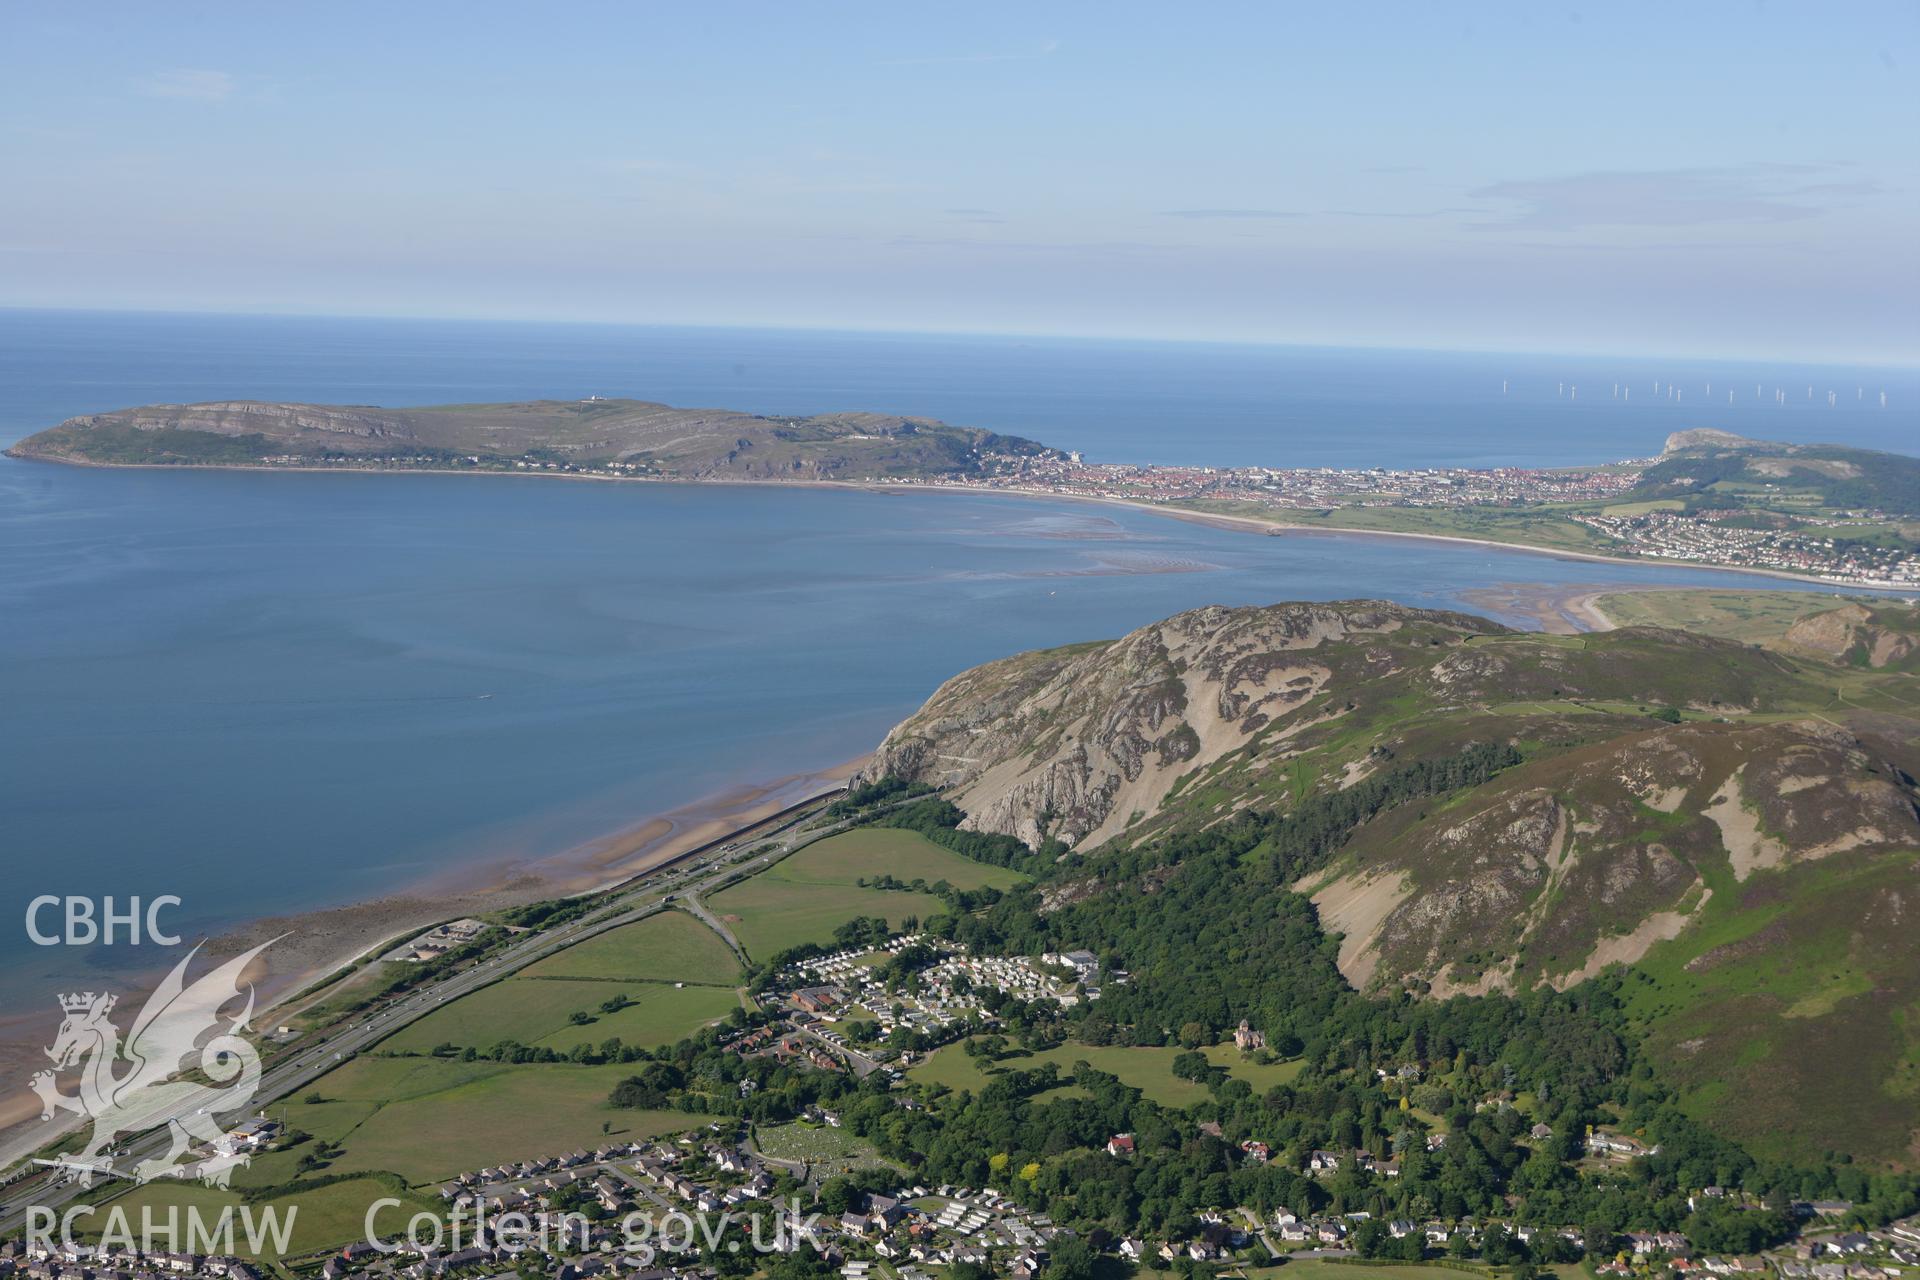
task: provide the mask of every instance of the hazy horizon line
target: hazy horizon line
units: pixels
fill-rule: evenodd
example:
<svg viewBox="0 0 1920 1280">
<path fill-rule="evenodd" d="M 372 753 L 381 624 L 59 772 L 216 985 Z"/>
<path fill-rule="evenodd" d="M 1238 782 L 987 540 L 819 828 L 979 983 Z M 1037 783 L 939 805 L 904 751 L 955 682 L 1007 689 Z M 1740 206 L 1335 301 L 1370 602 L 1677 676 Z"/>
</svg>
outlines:
<svg viewBox="0 0 1920 1280">
<path fill-rule="evenodd" d="M 1787 364 L 1805 368 L 1879 369 L 1909 373 L 1920 371 L 1920 356 L 1908 363 L 1869 359 L 1842 363 L 1829 358 L 1694 351 L 1678 352 L 1635 352 L 1609 349 L 1529 348 L 1350 342 L 1318 342 L 1272 338 L 1191 337 L 1156 334 L 1095 334 L 1024 330 L 881 328 L 741 322 L 724 323 L 541 316 L 459 315 L 425 312 L 349 312 L 325 310 L 139 306 L 113 307 L 0 302 L 0 312 L 86 315 L 434 323 L 509 326 L 761 332 L 878 337 L 937 337 L 1082 343 L 1385 352 L 1417 354 L 1637 360 L 1708 361 L 1752 365 Z"/>
</svg>

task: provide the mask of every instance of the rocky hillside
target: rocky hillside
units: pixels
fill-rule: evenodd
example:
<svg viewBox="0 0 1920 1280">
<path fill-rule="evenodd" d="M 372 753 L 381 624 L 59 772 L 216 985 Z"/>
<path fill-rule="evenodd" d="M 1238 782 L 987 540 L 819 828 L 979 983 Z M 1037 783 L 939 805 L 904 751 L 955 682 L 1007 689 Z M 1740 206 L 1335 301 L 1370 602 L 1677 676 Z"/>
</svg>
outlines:
<svg viewBox="0 0 1920 1280">
<path fill-rule="evenodd" d="M 1512 990 L 1546 982 L 1562 988 L 1615 962 L 1633 962 L 1704 917 L 1715 899 L 1762 875 L 1841 855 L 1920 850 L 1914 792 L 1897 765 L 1847 729 L 1816 720 L 1743 725 L 1687 724 L 1630 735 L 1523 765 L 1436 815 L 1397 815 L 1365 833 L 1333 872 L 1307 883 L 1329 928 L 1344 934 L 1341 968 L 1356 985 L 1403 985 L 1434 992 Z"/>
<path fill-rule="evenodd" d="M 1574 985 L 1623 964 L 1649 1041 L 1699 1110 L 1763 1149 L 1806 1149 L 1824 1133 L 1846 1149 L 1920 1160 L 1920 897 L 1920 695 L 1893 669 L 1815 660 L 1680 632 L 1638 628 L 1572 638 L 1522 634 L 1476 618 L 1365 601 L 1190 611 L 1108 643 L 1018 656 L 955 677 L 885 740 L 866 773 L 936 783 L 967 815 L 965 826 L 1083 850 L 1086 870 L 1066 871 L 1051 900 L 1154 889 L 1102 880 L 1101 852 L 1209 827 L 1241 810 L 1285 814 L 1377 775 L 1488 743 L 1517 748 L 1522 762 L 1461 793 L 1387 807 L 1294 888 L 1311 898 L 1354 986 L 1427 997 Z M 1857 1066 L 1840 1086 L 1832 1080 L 1825 1043 L 1845 1043 Z M 1826 647 L 1849 663 L 1860 638 Z"/>
<path fill-rule="evenodd" d="M 1852 666 L 1920 673 L 1920 612 L 1910 603 L 1871 607 L 1858 603 L 1852 603 L 1798 620 L 1785 632 L 1784 646 Z"/>
<path fill-rule="evenodd" d="M 1036 847 L 1049 837 L 1071 846 L 1095 846 L 1157 815 L 1174 787 L 1257 741 L 1274 750 L 1304 726 L 1341 713 L 1324 708 L 1302 715 L 1332 684 L 1354 688 L 1404 668 L 1412 656 L 1457 647 L 1470 636 L 1504 633 L 1499 624 L 1457 615 L 1412 610 L 1380 601 L 1337 605 L 1291 604 L 1262 609 L 1208 608 L 1184 613 L 1107 644 L 1024 655 L 969 671 L 944 685 L 917 714 L 888 735 L 863 775 L 899 777 L 938 784 L 968 813 L 969 828 L 1013 835 Z"/>
<path fill-rule="evenodd" d="M 106 465 L 278 465 L 349 464 L 397 467 L 583 470 L 662 477 L 807 480 L 978 475 L 1023 457 L 1050 452 L 1034 442 L 923 419 L 864 413 L 776 417 L 597 398 L 579 401 L 541 401 L 399 409 L 242 401 L 187 405 L 156 405 L 77 417 L 23 440 L 7 451 L 13 456 Z"/>
<path fill-rule="evenodd" d="M 1105 644 L 1029 654 L 986 665 L 948 681 L 916 714 L 889 733 L 864 775 L 908 778 L 941 786 L 968 814 L 970 828 L 1013 835 L 1036 847 L 1048 837 L 1077 848 L 1166 827 L 1173 818 L 1207 820 L 1246 805 L 1281 803 L 1298 794 L 1302 767 L 1325 772 L 1324 785 L 1349 785 L 1397 753 L 1446 747 L 1474 733 L 1510 737 L 1525 719 L 1551 740 L 1645 727 L 1641 706 L 1682 707 L 1701 714 L 1756 712 L 1806 683 L 1790 662 L 1727 642 L 1677 633 L 1629 630 L 1579 638 L 1527 636 L 1482 618 L 1364 601 L 1192 610 Z"/>
</svg>

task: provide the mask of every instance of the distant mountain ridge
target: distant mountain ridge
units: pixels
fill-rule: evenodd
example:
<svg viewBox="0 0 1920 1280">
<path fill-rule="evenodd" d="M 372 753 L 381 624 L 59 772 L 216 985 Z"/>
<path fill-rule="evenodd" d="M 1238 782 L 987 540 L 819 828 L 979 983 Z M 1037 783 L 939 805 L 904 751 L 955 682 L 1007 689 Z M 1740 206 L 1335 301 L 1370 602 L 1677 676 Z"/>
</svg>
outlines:
<svg viewBox="0 0 1920 1280">
<path fill-rule="evenodd" d="M 989 473 L 1015 459 L 1055 454 L 1035 441 L 919 418 L 865 412 L 779 417 L 709 409 L 682 409 L 641 400 L 594 398 L 575 401 L 550 400 L 405 408 L 240 401 L 148 406 L 76 417 L 21 441 L 6 452 L 15 457 L 106 465 L 344 465 L 599 471 L 687 479 L 825 479 L 969 476 Z"/>
</svg>

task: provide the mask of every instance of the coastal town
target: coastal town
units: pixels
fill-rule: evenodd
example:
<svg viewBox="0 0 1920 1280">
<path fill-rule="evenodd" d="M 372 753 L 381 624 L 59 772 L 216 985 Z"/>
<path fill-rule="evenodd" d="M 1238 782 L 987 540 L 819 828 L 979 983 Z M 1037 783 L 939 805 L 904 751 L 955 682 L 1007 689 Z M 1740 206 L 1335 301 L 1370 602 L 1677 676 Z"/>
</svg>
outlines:
<svg viewBox="0 0 1920 1280">
<path fill-rule="evenodd" d="M 1766 572 L 1864 588 L 1920 590 L 1920 557 L 1907 540 L 1866 535 L 1905 526 L 1901 513 L 1871 509 L 1757 511 L 1738 505 L 1690 510 L 1681 500 L 1633 501 L 1655 459 L 1630 459 L 1602 466 L 1556 468 L 1189 466 L 1091 462 L 1077 451 L 983 449 L 969 456 L 967 468 L 950 473 L 893 473 L 842 477 L 840 482 L 891 487 L 977 489 L 1028 495 L 1130 503 L 1237 518 L 1279 530 L 1293 525 L 1351 532 L 1420 534 L 1506 543 L 1608 558 L 1636 559 Z M 324 458 L 295 454 L 264 455 L 255 465 L 300 469 L 464 470 L 611 480 L 671 481 L 688 479 L 658 461 L 395 453 Z"/>
<path fill-rule="evenodd" d="M 1847 585 L 1920 589 L 1920 557 L 1891 547 L 1862 542 L 1847 537 L 1848 521 L 1810 518 L 1792 530 L 1754 528 L 1739 522 L 1742 513 L 1731 511 L 1683 515 L 1667 511 L 1653 510 L 1620 515 L 1584 514 L 1570 517 L 1610 538 L 1634 555 L 1721 567 L 1752 568 L 1805 575 Z"/>
<path fill-rule="evenodd" d="M 412 1226 L 284 1261 L 281 1273 L 307 1280 L 532 1280 L 707 1280 L 749 1274 L 741 1254 L 803 1255 L 818 1274 L 848 1280 L 928 1280 L 960 1274 L 1042 1280 L 1056 1256 L 1071 1250 L 1146 1271 L 1236 1275 L 1293 1260 L 1431 1261 L 1469 1268 L 1469 1259 L 1520 1255 L 1583 1263 L 1589 1276 L 1775 1277 L 1779 1280 L 1899 1280 L 1920 1268 L 1920 1217 L 1869 1230 L 1848 1227 L 1852 1204 L 1820 1200 L 1790 1205 L 1800 1230 L 1789 1244 L 1747 1255 L 1698 1249 L 1680 1232 L 1598 1232 L 1590 1225 L 1549 1225 L 1496 1218 L 1376 1218 L 1365 1210 L 1306 1212 L 1225 1207 L 1198 1212 L 1186 1230 L 1161 1237 L 1072 1232 L 1023 1204 L 1013 1189 L 888 1182 L 881 1191 L 862 1188 L 889 1171 L 877 1164 L 856 1180 L 767 1152 L 752 1125 L 708 1122 L 677 1137 L 542 1154 L 466 1172 L 438 1187 L 439 1218 L 430 1234 Z M 265 1280 L 277 1270 L 254 1258 L 28 1239 L 0 1243 L 0 1276 L 37 1280 Z M 1360 1150 L 1307 1152 L 1302 1170 L 1318 1183 L 1349 1175 L 1392 1179 L 1398 1170 Z M 1629 1136 L 1599 1131 L 1585 1139 L 1590 1160 L 1619 1166 L 1654 1153 Z M 266 1150 L 281 1136 L 271 1123 L 255 1121 L 237 1141 Z M 1707 1186 L 1688 1204 L 1741 1206 L 1738 1190 Z M 835 1113 L 814 1109 L 788 1127 L 831 1130 L 841 1123 Z M 1132 1135 L 1116 1134 L 1105 1147 L 1111 1161 L 1137 1160 Z M 1237 1159 L 1260 1164 L 1283 1158 L 1260 1143 L 1242 1142 Z M 1219 1142 L 1218 1126 L 1202 1122 L 1193 1138 Z"/>
<path fill-rule="evenodd" d="M 1403 469 L 1380 467 L 1364 469 L 1173 466 L 1087 462 L 1076 452 L 1059 457 L 1022 458 L 1017 473 L 1022 487 L 1068 496 L 1112 498 L 1148 502 L 1174 502 L 1214 499 L 1253 501 L 1278 511 L 1361 505 L 1394 505 L 1412 509 L 1604 501 L 1626 494 L 1638 484 L 1641 464 L 1623 463 L 1617 467 L 1545 470 L 1510 467 L 1482 469 L 1440 467 Z M 990 479 L 980 482 L 990 487 L 1012 487 Z"/>
<path fill-rule="evenodd" d="M 1313 523 L 1313 527 L 1483 538 L 1596 555 L 1766 571 L 1867 588 L 1920 589 L 1920 555 L 1897 543 L 1880 543 L 1859 536 L 1862 527 L 1900 525 L 1899 516 L 1871 509 L 1755 520 L 1753 512 L 1737 507 L 1689 511 L 1678 501 L 1638 503 L 1622 501 L 1640 487 L 1652 459 L 1628 460 L 1610 466 L 1566 469 L 1364 468 L 1184 467 L 1088 463 L 1077 453 L 1057 457 L 1008 458 L 982 477 L 955 482 L 964 486 L 1143 504 L 1235 515 L 1280 526 Z M 1451 513 L 1562 521 L 1596 535 L 1590 545 L 1576 548 L 1523 529 L 1496 538 L 1497 529 L 1437 527 L 1420 518 Z M 1340 520 L 1358 513 L 1373 517 L 1365 522 Z M 1395 513 L 1413 518 L 1396 528 Z"/>
</svg>

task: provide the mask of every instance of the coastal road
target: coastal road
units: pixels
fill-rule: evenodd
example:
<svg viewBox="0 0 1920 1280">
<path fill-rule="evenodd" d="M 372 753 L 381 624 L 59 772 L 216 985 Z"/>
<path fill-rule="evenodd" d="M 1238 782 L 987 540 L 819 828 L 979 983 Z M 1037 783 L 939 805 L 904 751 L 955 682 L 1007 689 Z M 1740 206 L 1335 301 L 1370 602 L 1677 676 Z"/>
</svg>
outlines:
<svg viewBox="0 0 1920 1280">
<path fill-rule="evenodd" d="M 824 797 L 688 854 L 635 880 L 605 908 L 584 918 L 528 934 L 487 959 L 422 986 L 375 1010 L 355 1016 L 272 1061 L 265 1069 L 251 1105 L 259 1110 L 308 1086 L 364 1050 L 451 1001 L 505 978 L 518 970 L 594 936 L 672 909 L 683 898 L 711 892 L 756 872 L 807 845 L 847 829 L 850 822 L 808 825 L 817 815 Z M 76 1183 L 55 1183 L 50 1171 L 5 1187 L 5 1207 L 0 1209 L 0 1239 L 23 1230 L 30 1206 L 59 1211 L 83 1191 Z M 124 1170 L 162 1154 L 170 1143 L 164 1126 L 120 1143 L 114 1165 Z M 703 906 L 696 912 L 740 953 L 729 932 L 705 915 Z M 191 1113 L 185 1106 L 166 1122 Z"/>
</svg>

